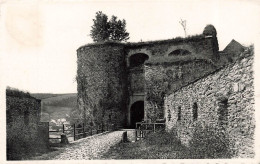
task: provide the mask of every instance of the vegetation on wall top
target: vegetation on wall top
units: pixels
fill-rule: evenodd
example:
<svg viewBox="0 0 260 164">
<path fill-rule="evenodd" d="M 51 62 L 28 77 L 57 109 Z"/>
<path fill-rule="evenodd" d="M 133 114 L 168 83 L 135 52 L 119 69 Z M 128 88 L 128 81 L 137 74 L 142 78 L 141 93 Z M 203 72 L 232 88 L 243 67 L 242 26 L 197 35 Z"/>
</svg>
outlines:
<svg viewBox="0 0 260 164">
<path fill-rule="evenodd" d="M 26 92 L 19 90 L 16 88 L 7 87 L 6 90 L 6 96 L 18 97 L 23 98 L 32 98 L 37 99 L 33 97 L 32 97 L 29 92 Z"/>
<path fill-rule="evenodd" d="M 113 40 L 105 40 L 101 42 L 91 43 L 84 45 L 78 48 L 78 50 L 79 50 L 84 47 L 97 46 L 108 45 L 106 44 L 113 45 L 120 45 L 125 46 L 131 48 L 133 48 L 141 46 L 156 45 L 170 43 L 176 43 L 185 42 L 185 43 L 189 42 L 193 42 L 205 39 L 205 36 L 202 34 L 198 35 L 195 35 L 189 36 L 185 38 L 181 37 L 171 38 L 172 39 L 158 40 L 153 41 L 139 42 L 131 42 L 123 43 L 119 41 Z"/>
<path fill-rule="evenodd" d="M 131 43 L 127 43 L 127 45 L 132 46 L 136 46 L 151 45 L 159 44 L 172 43 L 186 42 L 190 42 L 197 41 L 203 39 L 205 39 L 205 36 L 201 34 L 199 35 L 195 35 L 189 36 L 185 38 L 181 37 L 177 37 L 169 39 L 161 40 L 152 41 L 140 42 Z"/>
</svg>

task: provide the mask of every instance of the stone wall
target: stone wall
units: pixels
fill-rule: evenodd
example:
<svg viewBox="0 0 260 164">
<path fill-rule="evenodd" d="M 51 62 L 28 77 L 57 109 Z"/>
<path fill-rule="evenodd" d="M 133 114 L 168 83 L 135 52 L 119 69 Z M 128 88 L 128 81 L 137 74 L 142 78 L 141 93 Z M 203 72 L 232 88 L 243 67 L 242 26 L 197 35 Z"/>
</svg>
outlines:
<svg viewBox="0 0 260 164">
<path fill-rule="evenodd" d="M 144 76 L 144 81 L 142 85 L 141 82 L 142 77 L 134 82 L 131 81 L 131 84 L 135 85 L 139 84 L 139 86 L 145 86 L 145 119 L 150 119 L 154 121 L 163 117 L 164 113 L 163 106 L 164 102 L 164 96 L 183 85 L 187 84 L 195 79 L 197 79 L 214 70 L 222 64 L 216 51 L 218 51 L 218 45 L 216 37 L 206 37 L 203 35 L 199 35 L 197 36 L 193 36 L 189 38 L 168 40 L 162 41 L 157 41 L 147 42 L 136 44 L 131 44 L 127 46 L 126 52 L 131 55 L 141 53 L 148 55 L 149 59 L 145 61 Z M 181 53 L 174 54 L 172 53 L 177 50 L 183 50 L 188 52 L 187 54 Z M 130 77 L 138 77 L 136 73 L 132 73 Z"/>
<path fill-rule="evenodd" d="M 109 43 L 105 44 L 90 45 L 78 49 L 77 53 L 78 59 L 77 81 L 78 85 L 78 103 L 80 111 L 83 113 L 83 117 L 86 117 L 86 125 L 93 124 L 99 126 L 113 123 L 119 126 L 123 126 L 125 124 L 126 112 L 127 95 L 127 77 L 125 57 L 124 52 L 124 47 L 120 44 Z"/>
<path fill-rule="evenodd" d="M 129 70 L 129 85 L 130 83 L 129 87 L 129 90 L 130 94 L 135 93 L 143 93 L 144 91 L 144 68 L 143 66 L 141 67 L 133 68 Z"/>
<path fill-rule="evenodd" d="M 147 102 L 146 107 L 146 111 L 148 119 L 152 119 L 153 121 L 157 118 L 163 118 L 164 114 L 163 105 L 164 107 L 164 97 L 168 94 L 184 85 L 186 85 L 190 82 L 194 81 L 194 80 L 202 77 L 208 73 L 214 71 L 217 67 L 205 60 L 194 60 L 190 61 L 173 63 L 151 64 L 146 64 L 145 69 L 145 74 L 146 100 Z"/>
<path fill-rule="evenodd" d="M 255 127 L 254 104 L 253 73 L 253 48 L 250 48 L 240 55 L 240 58 L 234 63 L 224 67 L 207 76 L 181 88 L 175 91 L 165 99 L 166 127 L 168 131 L 175 130 L 183 143 L 189 145 L 189 142 L 193 137 L 194 128 L 199 127 L 203 128 L 208 127 L 215 128 L 223 132 L 229 141 L 229 149 L 233 152 L 235 157 L 254 157 L 254 131 Z"/>
<path fill-rule="evenodd" d="M 158 41 L 145 42 L 135 43 L 131 43 L 127 45 L 126 46 L 126 50 L 127 54 L 143 53 L 149 55 L 150 59 L 152 56 L 153 58 L 160 57 L 160 60 L 162 57 L 166 57 L 173 51 L 179 49 L 184 49 L 189 51 L 194 55 L 198 55 L 205 56 L 203 57 L 214 59 L 212 58 L 217 58 L 217 53 L 214 54 L 213 52 L 218 51 L 218 47 L 214 47 L 216 43 L 218 46 L 217 40 L 211 37 L 207 37 L 207 38 L 203 35 L 199 35 L 197 36 L 193 36 L 185 38 L 178 38 L 166 40 Z"/>
<path fill-rule="evenodd" d="M 48 136 L 42 134 L 43 130 L 47 135 L 46 130 L 47 132 L 49 127 L 40 125 L 40 108 L 41 110 L 40 104 L 40 100 L 33 98 L 28 95 L 17 96 L 9 94 L 7 90 L 6 101 L 6 105 L 7 131 L 6 129 L 7 135 L 7 159 L 10 160 L 21 159 L 26 153 L 26 155 L 35 153 L 39 153 L 47 151 L 49 145 L 48 140 Z"/>
</svg>

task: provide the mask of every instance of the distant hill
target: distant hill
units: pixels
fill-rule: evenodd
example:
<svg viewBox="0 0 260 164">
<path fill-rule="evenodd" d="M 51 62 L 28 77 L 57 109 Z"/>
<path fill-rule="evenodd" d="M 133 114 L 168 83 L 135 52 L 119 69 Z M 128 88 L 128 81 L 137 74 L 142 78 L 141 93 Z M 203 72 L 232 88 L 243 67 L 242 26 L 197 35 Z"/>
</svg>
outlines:
<svg viewBox="0 0 260 164">
<path fill-rule="evenodd" d="M 75 94 L 77 93 L 72 93 L 60 94 L 46 93 L 30 93 L 31 95 L 32 96 L 38 99 L 44 99 L 54 97 L 66 95 Z"/>
<path fill-rule="evenodd" d="M 41 121 L 45 121 L 50 122 L 54 119 L 57 123 L 57 120 L 62 119 L 66 119 L 66 122 L 69 124 L 71 111 L 77 107 L 77 93 L 60 94 L 40 93 L 35 93 L 30 95 L 36 98 L 41 99 L 42 103 L 41 108 Z"/>
<path fill-rule="evenodd" d="M 62 94 L 54 96 L 48 98 L 42 99 L 42 103 L 45 105 L 49 106 L 64 107 L 72 107 L 70 108 L 76 107 L 77 103 L 77 94 L 75 93 L 71 94 Z"/>
</svg>

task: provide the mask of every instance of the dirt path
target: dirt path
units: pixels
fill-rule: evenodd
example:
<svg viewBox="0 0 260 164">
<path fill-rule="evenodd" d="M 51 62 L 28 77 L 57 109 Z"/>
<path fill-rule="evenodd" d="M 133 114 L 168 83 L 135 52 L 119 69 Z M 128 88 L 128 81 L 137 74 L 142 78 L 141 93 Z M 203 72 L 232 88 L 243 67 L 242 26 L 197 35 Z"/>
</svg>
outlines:
<svg viewBox="0 0 260 164">
<path fill-rule="evenodd" d="M 115 132 L 111 132 L 104 134 L 102 134 L 97 136 L 93 136 L 89 138 L 79 139 L 81 140 L 76 141 L 72 144 L 69 146 L 64 147 L 66 148 L 62 148 L 61 153 L 58 154 L 53 157 L 51 157 L 53 155 L 46 155 L 50 157 L 50 158 L 46 158 L 49 160 L 74 160 L 97 159 L 101 159 L 101 156 L 108 151 L 110 147 L 120 142 L 122 138 L 122 135 L 123 131 L 113 131 Z M 37 159 L 45 159 L 43 158 L 34 158 Z"/>
</svg>

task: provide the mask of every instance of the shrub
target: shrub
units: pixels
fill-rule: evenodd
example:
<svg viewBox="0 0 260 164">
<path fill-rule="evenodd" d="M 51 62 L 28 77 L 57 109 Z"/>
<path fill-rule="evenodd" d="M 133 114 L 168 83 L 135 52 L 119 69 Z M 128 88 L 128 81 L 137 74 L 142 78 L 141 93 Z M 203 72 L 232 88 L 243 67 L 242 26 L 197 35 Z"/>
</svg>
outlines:
<svg viewBox="0 0 260 164">
<path fill-rule="evenodd" d="M 181 143 L 181 142 L 173 132 L 172 132 L 159 131 L 155 133 L 151 133 L 147 136 L 146 141 L 146 143 L 150 145 L 162 146 L 166 146 L 171 147 L 172 150 L 180 150 L 184 148 L 184 147 Z"/>
<path fill-rule="evenodd" d="M 224 133 L 217 129 L 209 127 L 204 128 L 200 127 L 196 128 L 193 134 L 193 136 L 190 142 L 189 147 L 191 158 L 201 159 L 202 158 L 231 158 L 232 154 L 229 149 L 229 142 L 228 138 Z"/>
</svg>

